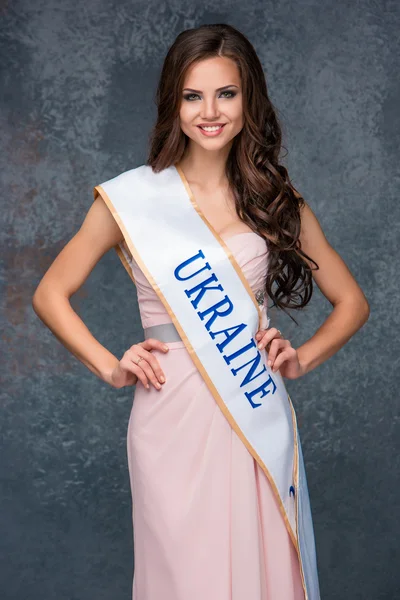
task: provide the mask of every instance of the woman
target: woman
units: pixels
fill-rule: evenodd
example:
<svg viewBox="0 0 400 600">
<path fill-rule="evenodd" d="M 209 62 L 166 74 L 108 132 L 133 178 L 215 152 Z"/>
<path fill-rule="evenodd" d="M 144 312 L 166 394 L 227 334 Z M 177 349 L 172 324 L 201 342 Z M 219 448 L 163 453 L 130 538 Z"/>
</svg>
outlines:
<svg viewBox="0 0 400 600">
<path fill-rule="evenodd" d="M 368 319 L 370 305 L 338 253 L 329 245 L 314 214 L 290 182 L 286 169 L 280 164 L 281 130 L 267 91 L 262 66 L 250 42 L 232 26 L 205 25 L 180 33 L 166 56 L 157 93 L 158 118 L 152 134 L 148 162 L 94 188 L 95 199 L 79 231 L 56 258 L 38 286 L 33 299 L 34 310 L 58 338 L 91 371 L 115 388 L 136 385 L 127 439 L 133 505 L 135 564 L 133 600 L 291 600 L 320 598 L 309 499 L 294 411 L 281 378 L 298 379 L 337 352 Z M 95 339 L 72 308 L 68 299 L 78 290 L 102 255 L 113 246 L 136 286 L 145 340 L 128 348 L 120 360 Z M 270 297 L 279 309 L 302 308 L 310 301 L 313 287 L 312 276 L 334 309 L 313 337 L 296 350 L 277 328 L 268 328 L 266 297 Z M 222 329 L 212 325 L 239 312 L 242 323 Z M 235 335 L 254 331 L 249 342 L 233 352 Z M 240 367 L 234 359 L 253 351 L 253 358 Z M 224 294 L 206 309 L 202 302 L 216 293 Z M 260 386 L 246 389 L 262 375 Z M 231 351 L 222 353 L 229 339 Z M 199 283 L 200 272 L 209 278 Z"/>
</svg>

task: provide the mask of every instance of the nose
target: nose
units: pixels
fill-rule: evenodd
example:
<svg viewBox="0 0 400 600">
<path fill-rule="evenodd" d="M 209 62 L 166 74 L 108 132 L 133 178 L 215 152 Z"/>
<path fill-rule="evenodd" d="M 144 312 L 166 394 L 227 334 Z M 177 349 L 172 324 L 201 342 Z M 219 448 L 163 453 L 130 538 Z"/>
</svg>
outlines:
<svg viewBox="0 0 400 600">
<path fill-rule="evenodd" d="M 217 118 L 219 114 L 219 111 L 217 99 L 215 97 L 207 98 L 205 96 L 201 106 L 201 114 L 200 116 L 206 120 L 211 120 Z"/>
</svg>

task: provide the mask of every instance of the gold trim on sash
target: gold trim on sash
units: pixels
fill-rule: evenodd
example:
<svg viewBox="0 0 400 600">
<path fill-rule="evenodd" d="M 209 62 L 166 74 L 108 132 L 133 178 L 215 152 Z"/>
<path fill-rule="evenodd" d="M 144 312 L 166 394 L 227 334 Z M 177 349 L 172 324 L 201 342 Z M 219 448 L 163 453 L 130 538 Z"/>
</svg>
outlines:
<svg viewBox="0 0 400 600">
<path fill-rule="evenodd" d="M 115 250 L 123 265 L 136 287 L 136 282 L 131 268 L 122 249 L 124 244 L 130 250 L 127 240 L 129 236 L 125 227 L 116 210 L 112 204 L 108 196 L 100 185 L 94 187 L 93 191 L 94 195 L 94 200 L 96 200 L 97 196 L 100 195 L 104 201 L 111 213 L 119 227 L 123 235 L 124 240 L 114 246 L 114 250 Z"/>
<path fill-rule="evenodd" d="M 296 526 L 297 536 L 299 531 L 298 516 L 298 506 L 299 484 L 299 479 L 298 462 L 299 458 L 298 453 L 297 421 L 295 410 L 291 399 L 288 393 L 288 399 L 291 410 L 294 434 L 294 449 L 293 474 L 293 478 L 295 482 L 296 488 L 295 510 L 296 520 Z M 305 600 L 307 600 L 308 597 L 306 589 L 305 579 L 303 567 L 301 557 L 299 545 L 300 544 L 296 543 L 296 549 L 298 557 L 303 588 L 305 596 Z"/>
<path fill-rule="evenodd" d="M 305 597 L 308 600 L 304 579 L 302 563 L 298 541 L 293 531 L 275 483 L 264 462 L 249 442 L 232 416 L 218 392 L 207 372 L 203 366 L 179 322 L 158 285 L 139 254 L 110 198 L 100 184 L 94 187 L 94 199 L 100 194 L 121 230 L 126 244 L 131 254 L 162 302 L 169 316 L 174 324 L 192 359 L 207 385 L 220 409 L 233 429 L 249 452 L 258 463 L 268 479 L 274 493 L 287 530 L 297 552 Z M 192 205 L 224 249 L 228 257 L 258 310 L 258 304 L 250 285 L 229 248 L 218 234 L 212 227 L 197 205 L 181 168 L 175 167 L 188 193 Z M 296 529 L 298 534 L 297 500 L 298 492 L 298 454 L 296 429 L 294 426 L 294 467 L 296 486 Z M 123 265 L 134 282 L 133 274 L 119 244 L 114 247 Z M 292 419 L 294 410 L 288 394 L 288 400 L 292 410 Z M 259 313 L 259 322 L 262 317 Z"/>
<path fill-rule="evenodd" d="M 131 268 L 127 260 L 125 255 L 122 250 L 120 244 L 115 245 L 115 249 L 123 265 L 127 271 L 132 280 L 136 287 L 136 282 Z"/>
</svg>

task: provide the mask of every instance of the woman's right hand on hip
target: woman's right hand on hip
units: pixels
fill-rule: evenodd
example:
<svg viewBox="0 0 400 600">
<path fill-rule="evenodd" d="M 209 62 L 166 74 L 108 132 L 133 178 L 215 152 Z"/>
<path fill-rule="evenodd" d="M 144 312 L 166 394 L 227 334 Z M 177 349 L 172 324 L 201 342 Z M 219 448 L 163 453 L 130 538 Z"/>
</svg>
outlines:
<svg viewBox="0 0 400 600">
<path fill-rule="evenodd" d="M 111 382 L 114 387 L 119 388 L 136 384 L 138 380 L 149 390 L 149 381 L 153 384 L 156 389 L 160 390 L 165 380 L 165 376 L 158 361 L 151 350 L 159 350 L 164 353 L 168 352 L 169 348 L 165 343 L 153 338 L 149 338 L 141 342 L 133 345 L 126 351 L 111 375 Z"/>
</svg>

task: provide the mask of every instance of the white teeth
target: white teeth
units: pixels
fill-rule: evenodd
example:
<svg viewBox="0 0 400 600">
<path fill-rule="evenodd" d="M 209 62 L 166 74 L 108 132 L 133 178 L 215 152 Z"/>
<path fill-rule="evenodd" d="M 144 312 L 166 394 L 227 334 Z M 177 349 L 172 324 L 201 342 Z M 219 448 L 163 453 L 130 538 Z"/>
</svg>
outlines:
<svg viewBox="0 0 400 600">
<path fill-rule="evenodd" d="M 203 129 L 203 130 L 211 132 L 212 131 L 216 131 L 222 128 L 222 126 L 216 126 L 210 127 L 212 126 L 206 127 L 199 126 Z"/>
</svg>

